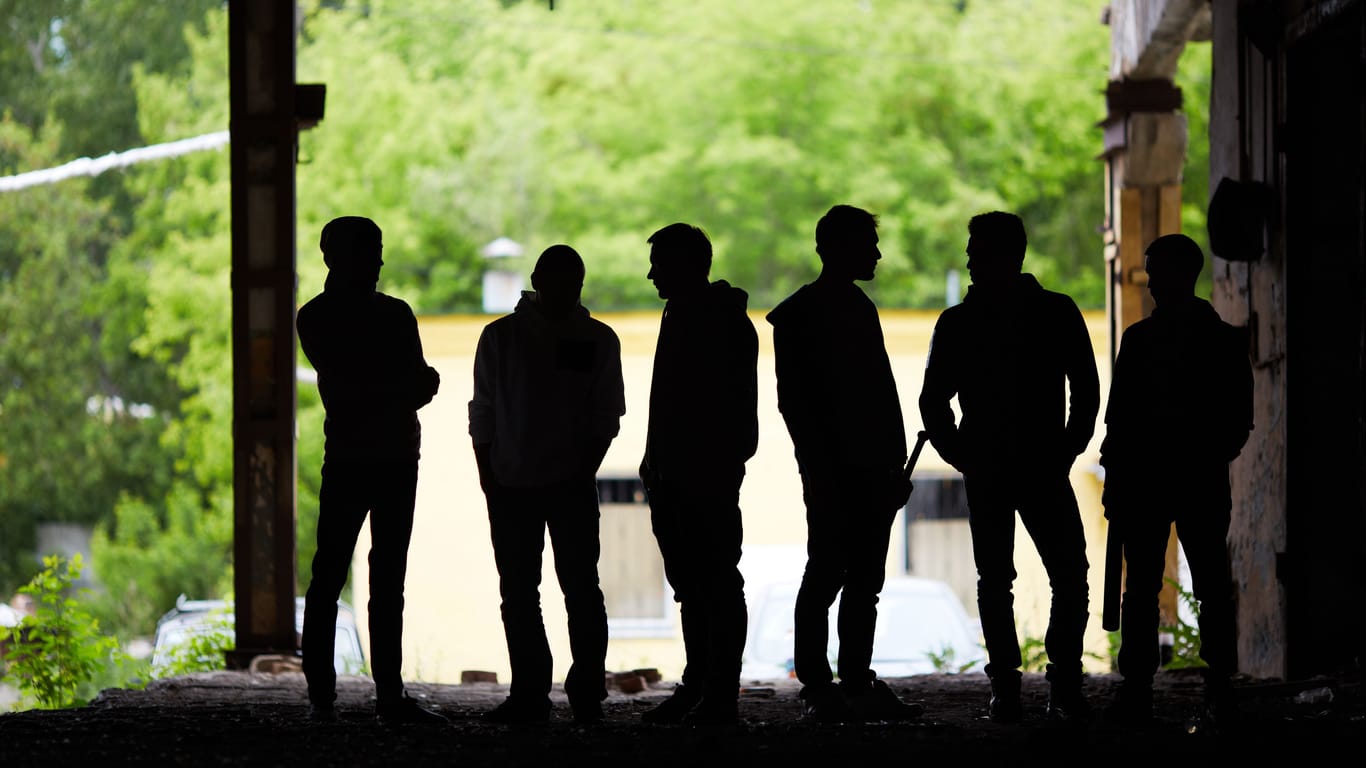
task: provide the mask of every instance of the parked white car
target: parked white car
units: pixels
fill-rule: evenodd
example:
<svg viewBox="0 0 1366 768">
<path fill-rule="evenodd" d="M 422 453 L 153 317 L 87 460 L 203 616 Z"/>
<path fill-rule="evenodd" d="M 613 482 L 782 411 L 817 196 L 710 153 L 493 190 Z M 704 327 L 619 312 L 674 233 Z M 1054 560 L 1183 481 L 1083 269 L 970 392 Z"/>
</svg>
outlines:
<svg viewBox="0 0 1366 768">
<path fill-rule="evenodd" d="M 152 654 L 152 670 L 162 669 L 176 660 L 178 654 L 184 653 L 190 641 L 196 636 L 218 633 L 235 637 L 235 619 L 229 602 L 224 600 L 189 600 L 183 595 L 177 599 L 176 607 L 164 614 L 158 622 Z M 366 666 L 353 609 L 343 601 L 338 601 L 334 661 L 337 674 L 366 674 Z M 305 598 L 299 596 L 296 600 L 296 638 L 302 635 Z"/>
<path fill-rule="evenodd" d="M 968 615 L 960 599 L 946 582 L 918 577 L 888 577 L 879 599 L 872 668 L 880 677 L 891 678 L 938 672 L 980 672 L 986 661 L 978 622 Z M 781 582 L 762 589 L 750 603 L 750 620 L 741 673 L 742 680 L 774 680 L 794 677 L 792 662 L 794 613 L 798 582 Z M 833 665 L 838 652 L 837 599 L 830 612 L 828 655 Z"/>
</svg>

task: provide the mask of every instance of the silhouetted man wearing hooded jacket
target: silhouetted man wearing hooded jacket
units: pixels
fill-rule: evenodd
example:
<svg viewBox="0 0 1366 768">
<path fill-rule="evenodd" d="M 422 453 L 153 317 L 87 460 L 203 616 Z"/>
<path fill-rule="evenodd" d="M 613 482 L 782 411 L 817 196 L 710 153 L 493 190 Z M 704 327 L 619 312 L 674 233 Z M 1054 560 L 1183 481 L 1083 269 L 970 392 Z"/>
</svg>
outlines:
<svg viewBox="0 0 1366 768">
<path fill-rule="evenodd" d="M 645 455 L 639 471 L 650 503 L 652 526 L 681 615 L 686 661 L 681 683 L 670 698 L 641 716 L 645 722 L 735 723 L 741 661 L 747 628 L 744 582 L 738 567 L 741 556 L 742 522 L 739 498 L 746 462 L 757 448 L 757 333 L 747 313 L 747 293 L 723 280 L 709 281 L 712 252 L 710 240 L 699 227 L 677 222 L 652 233 L 649 276 L 665 302 L 654 359 Z"/>
<path fill-rule="evenodd" d="M 317 546 L 305 602 L 302 657 L 313 720 L 335 721 L 334 643 L 337 601 L 345 585 L 359 532 L 368 515 L 371 530 L 369 619 L 371 668 L 376 688 L 376 713 L 382 721 L 444 723 L 446 718 L 422 708 L 406 695 L 401 676 L 401 647 L 406 567 L 413 522 L 421 434 L 417 411 L 432 400 L 439 387 L 439 375 L 424 359 L 416 318 L 406 302 L 376 291 L 382 260 L 382 233 L 369 218 L 350 216 L 330 220 L 321 233 L 320 246 L 329 271 L 323 292 L 298 309 L 296 324 L 302 351 L 317 372 L 319 393 L 325 410 L 325 447 L 317 529 Z"/>
</svg>

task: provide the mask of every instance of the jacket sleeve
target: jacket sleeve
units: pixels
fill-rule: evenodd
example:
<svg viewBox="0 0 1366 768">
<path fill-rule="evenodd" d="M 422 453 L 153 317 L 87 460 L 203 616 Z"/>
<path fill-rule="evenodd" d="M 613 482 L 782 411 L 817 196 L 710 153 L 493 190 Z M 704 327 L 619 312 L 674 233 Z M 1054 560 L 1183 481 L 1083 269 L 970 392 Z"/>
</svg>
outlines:
<svg viewBox="0 0 1366 768">
<path fill-rule="evenodd" d="M 1225 441 L 1221 447 L 1226 461 L 1231 461 L 1240 454 L 1254 428 L 1254 382 L 1250 357 L 1247 347 L 1245 329 L 1229 327 L 1226 344 L 1227 354 L 1225 368 L 1227 379 L 1224 389 L 1227 398 L 1226 421 L 1222 434 Z"/>
<path fill-rule="evenodd" d="M 473 395 L 468 407 L 469 415 L 469 432 L 475 446 L 492 444 L 496 433 L 496 417 L 498 354 L 495 333 L 491 326 L 486 326 L 480 335 L 477 346 L 473 371 Z"/>
<path fill-rule="evenodd" d="M 410 340 L 409 345 L 413 371 L 412 387 L 410 399 L 413 409 L 419 409 L 431 402 L 439 388 L 439 374 L 425 359 L 421 338 L 416 317 L 408 307 L 405 323 Z"/>
<path fill-rule="evenodd" d="M 620 427 L 620 419 L 625 413 L 624 385 L 619 338 L 609 329 L 603 336 L 602 345 L 604 354 L 599 356 L 600 365 L 590 398 L 590 428 L 597 438 L 610 441 L 618 435 Z"/>
<path fill-rule="evenodd" d="M 1085 450 L 1094 433 L 1100 406 L 1099 380 L 1094 351 L 1084 318 L 1074 302 L 1068 300 L 1068 334 L 1070 338 L 1066 368 L 1070 399 L 1066 431 L 1067 449 L 1074 457 Z"/>
<path fill-rule="evenodd" d="M 818 383 L 823 376 L 811 356 L 811 345 L 789 322 L 774 326 L 775 375 L 779 410 L 786 424 L 799 460 L 807 469 L 830 466 L 834 459 L 828 453 L 833 441 L 824 422 Z"/>
<path fill-rule="evenodd" d="M 923 425 L 929 436 L 930 443 L 944 460 L 961 471 L 963 456 L 955 415 L 951 406 L 951 399 L 959 393 L 952 358 L 954 351 L 951 330 L 945 325 L 942 314 L 933 331 L 918 403 Z"/>
</svg>

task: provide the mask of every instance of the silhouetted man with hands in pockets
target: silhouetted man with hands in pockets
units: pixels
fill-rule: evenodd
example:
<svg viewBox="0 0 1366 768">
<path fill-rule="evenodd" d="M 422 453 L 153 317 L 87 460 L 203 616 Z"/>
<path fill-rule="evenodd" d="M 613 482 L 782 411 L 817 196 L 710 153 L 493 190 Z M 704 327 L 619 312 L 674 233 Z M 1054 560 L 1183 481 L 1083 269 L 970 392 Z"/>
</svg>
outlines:
<svg viewBox="0 0 1366 768">
<path fill-rule="evenodd" d="M 322 229 L 320 247 L 329 270 L 323 292 L 298 309 L 296 325 L 303 352 L 317 373 L 319 394 L 325 409 L 325 447 L 317 529 L 317 546 L 305 602 L 302 660 L 308 688 L 311 720 L 336 720 L 334 652 L 337 602 L 346 582 L 361 527 L 369 515 L 371 535 L 369 620 L 372 675 L 376 686 L 376 714 L 384 722 L 445 723 L 447 718 L 422 708 L 406 695 L 401 676 L 401 647 L 406 567 L 413 522 L 421 435 L 417 411 L 432 400 L 440 386 L 438 372 L 425 361 L 415 316 L 406 302 L 376 291 L 382 260 L 382 230 L 369 218 L 350 216 L 333 219 Z"/>
<path fill-rule="evenodd" d="M 1123 678 L 1117 699 L 1105 713 L 1110 720 L 1145 722 L 1153 716 L 1152 683 L 1158 664 L 1159 594 L 1162 588 L 1168 542 L 1173 523 L 1190 568 L 1194 595 L 1199 604 L 1200 656 L 1205 662 L 1205 697 L 1209 713 L 1217 720 L 1234 714 L 1231 679 L 1236 670 L 1235 601 L 1227 544 L 1231 507 L 1229 463 L 1240 454 L 1253 427 L 1253 376 L 1243 332 L 1223 321 L 1208 302 L 1194 295 L 1195 283 L 1204 263 L 1204 254 L 1190 237 L 1176 233 L 1156 238 L 1145 251 L 1148 288 L 1156 305 L 1150 316 L 1125 329 L 1117 355 L 1106 412 L 1107 431 L 1100 451 L 1106 472 L 1103 501 L 1109 524 L 1119 529 L 1126 563 L 1118 669 Z"/>
<path fill-rule="evenodd" d="M 579 301 L 586 268 L 576 250 L 563 244 L 550 246 L 538 258 L 531 277 L 533 291 L 525 292 L 513 312 L 489 323 L 480 335 L 474 366 L 474 394 L 469 406 L 469 427 L 488 510 L 512 678 L 508 698 L 483 718 L 496 723 L 538 723 L 548 721 L 553 662 L 539 602 L 543 551 L 548 529 L 557 578 L 565 599 L 572 660 L 564 685 L 575 721 L 589 725 L 602 719 L 601 702 L 606 698 L 605 663 L 608 641 L 607 616 L 598 574 L 600 513 L 596 474 L 625 413 L 620 343 L 612 328 L 591 317 Z"/>
<path fill-rule="evenodd" d="M 924 426 L 938 454 L 963 474 L 976 570 L 979 613 L 988 656 L 985 671 L 991 681 L 990 718 L 998 722 L 1019 722 L 1023 715 L 1020 687 L 1022 662 L 1013 607 L 1015 525 L 1017 511 L 1048 573 L 1052 599 L 1045 639 L 1050 719 L 1075 720 L 1090 716 L 1082 688 L 1083 637 L 1088 617 L 1086 542 L 1076 498 L 1069 477 L 1070 467 L 1092 438 L 1100 401 L 1097 369 L 1089 333 L 1078 307 L 1069 296 L 1044 289 L 1033 275 L 1021 272 L 1027 243 L 1023 222 L 1013 213 L 995 211 L 974 216 L 968 224 L 967 265 L 972 283 L 962 303 L 944 310 L 935 325 L 919 403 Z M 956 423 L 950 399 L 957 395 L 962 423 Z"/>
<path fill-rule="evenodd" d="M 671 697 L 641 716 L 648 723 L 735 724 L 741 660 L 747 628 L 744 582 L 738 567 L 741 556 L 742 522 L 739 498 L 746 462 L 757 448 L 757 333 L 747 313 L 747 293 L 723 280 L 708 281 L 713 251 L 707 235 L 697 226 L 677 222 L 652 233 L 649 276 L 665 303 L 654 358 L 645 455 L 639 470 L 650 504 L 652 526 L 681 615 L 686 661 L 681 683 Z"/>
<path fill-rule="evenodd" d="M 870 667 L 879 596 L 885 581 L 885 566 L 894 516 L 906 503 L 912 488 L 903 474 L 907 445 L 900 403 L 876 307 L 855 282 L 872 280 L 879 259 L 877 218 L 866 210 L 837 204 L 816 225 L 816 250 L 822 264 L 819 276 L 783 301 L 766 316 L 773 330 L 779 408 L 793 442 L 803 488 L 807 527 L 807 562 L 797 596 L 794 620 L 794 662 L 806 716 L 820 722 L 903 719 L 919 716 L 923 707 L 902 702 Z M 829 610 L 838 595 L 838 685 L 827 658 Z"/>
</svg>

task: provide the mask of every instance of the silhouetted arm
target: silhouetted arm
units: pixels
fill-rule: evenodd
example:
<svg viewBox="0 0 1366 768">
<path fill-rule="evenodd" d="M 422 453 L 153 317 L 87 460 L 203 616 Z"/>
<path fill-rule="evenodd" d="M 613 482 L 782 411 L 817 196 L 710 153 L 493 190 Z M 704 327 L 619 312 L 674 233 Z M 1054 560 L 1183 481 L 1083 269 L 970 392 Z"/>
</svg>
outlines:
<svg viewBox="0 0 1366 768">
<path fill-rule="evenodd" d="M 469 415 L 469 430 L 473 444 L 482 487 L 487 492 L 493 479 L 490 461 L 490 455 L 496 431 L 497 358 L 498 349 L 487 326 L 481 334 L 477 345 L 473 373 L 473 395 L 468 407 Z"/>
<path fill-rule="evenodd" d="M 1066 428 L 1067 448 L 1073 459 L 1085 450 L 1094 433 L 1100 406 L 1100 387 L 1094 352 L 1089 332 L 1080 311 L 1072 303 L 1069 334 L 1070 338 L 1066 374 L 1068 381 L 1070 402 Z"/>
<path fill-rule="evenodd" d="M 425 359 L 416 317 L 409 308 L 405 321 L 406 333 L 409 337 L 410 354 L 414 370 L 411 400 L 414 410 L 419 409 L 431 402 L 439 388 L 440 380 L 439 374 L 434 367 L 430 366 Z"/>
<path fill-rule="evenodd" d="M 1225 434 L 1228 441 L 1222 446 L 1225 461 L 1231 461 L 1240 454 L 1254 427 L 1254 382 L 1250 356 L 1246 343 L 1246 330 L 1234 328 L 1229 335 L 1228 354 L 1224 369 L 1228 379 L 1224 390 L 1227 394 L 1228 424 Z"/>
<path fill-rule="evenodd" d="M 954 353 L 951 332 L 943 329 L 942 315 L 933 332 L 918 404 L 924 429 L 928 433 L 930 442 L 943 459 L 961 472 L 963 458 L 955 415 L 951 406 L 952 399 L 958 392 L 952 357 Z"/>
<path fill-rule="evenodd" d="M 811 353 L 810 340 L 785 325 L 774 327 L 775 368 L 778 404 L 798 456 L 804 467 L 811 469 L 832 466 L 833 460 L 830 454 L 831 439 L 823 423 L 826 417 L 822 412 L 822 394 L 816 385 L 824 377 Z"/>
<path fill-rule="evenodd" d="M 621 360 L 620 340 L 613 334 L 602 341 L 604 347 L 596 357 L 601 363 L 597 370 L 590 397 L 590 413 L 588 434 L 584 437 L 583 452 L 579 459 L 584 472 L 592 476 L 596 474 L 612 441 L 619 432 L 621 416 L 625 414 L 624 383 Z"/>
</svg>

